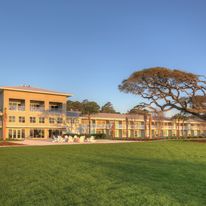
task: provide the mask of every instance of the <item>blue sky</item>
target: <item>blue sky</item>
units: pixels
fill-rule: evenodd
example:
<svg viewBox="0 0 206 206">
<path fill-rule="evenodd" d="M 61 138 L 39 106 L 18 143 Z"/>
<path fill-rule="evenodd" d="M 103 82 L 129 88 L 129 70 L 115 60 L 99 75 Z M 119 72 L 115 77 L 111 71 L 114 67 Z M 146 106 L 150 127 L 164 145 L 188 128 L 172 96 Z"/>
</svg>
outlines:
<svg viewBox="0 0 206 206">
<path fill-rule="evenodd" d="M 200 74 L 206 74 L 206 1 L 196 0 L 127 0 L 70 0 L 65 1 L 61 0 L 17 0 L 0 0 L 0 85 L 17 85 L 28 84 L 33 86 L 73 93 L 72 100 L 80 100 L 87 99 L 96 101 L 101 105 L 110 100 L 118 111 L 125 112 L 142 100 L 138 97 L 118 92 L 118 85 L 134 71 L 144 68 L 155 66 L 165 66 L 171 68 L 176 68 Z"/>
</svg>

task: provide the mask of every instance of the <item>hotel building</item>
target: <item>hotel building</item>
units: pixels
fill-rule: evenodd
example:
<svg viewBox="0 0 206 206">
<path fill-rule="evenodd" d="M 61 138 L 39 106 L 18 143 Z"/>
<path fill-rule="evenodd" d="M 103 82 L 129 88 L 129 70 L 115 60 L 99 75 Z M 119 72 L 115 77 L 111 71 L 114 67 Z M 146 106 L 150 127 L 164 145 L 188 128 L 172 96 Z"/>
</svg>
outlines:
<svg viewBox="0 0 206 206">
<path fill-rule="evenodd" d="M 206 122 L 198 119 L 193 118 L 186 120 L 174 120 L 167 118 L 161 118 L 155 117 L 150 114 L 146 116 L 139 114 L 117 114 L 100 113 L 91 115 L 90 119 L 91 123 L 90 122 L 91 128 L 91 133 L 104 133 L 112 137 L 121 138 L 155 138 L 160 137 L 189 136 L 193 137 L 198 136 L 206 136 Z M 89 121 L 87 117 L 80 117 L 80 124 L 83 129 L 84 133 L 88 133 Z"/>
<path fill-rule="evenodd" d="M 0 87 L 0 97 L 1 119 L 1 125 L 0 132 L 1 136 L 5 139 L 9 138 L 13 139 L 30 138 L 45 138 L 50 137 L 54 134 L 61 134 L 64 129 L 65 131 L 66 112 L 66 108 L 67 98 L 72 95 L 69 94 L 41 89 L 28 86 L 18 86 L 14 87 Z"/>
<path fill-rule="evenodd" d="M 0 87 L 0 106 L 1 110 L 0 115 L 0 137 L 6 139 L 21 139 L 30 138 L 34 139 L 39 138 L 50 138 L 54 135 L 60 135 L 65 132 L 78 133 L 85 134 L 89 132 L 89 124 L 91 129 L 91 133 L 104 133 L 114 138 L 152 138 L 161 137 L 184 136 L 201 136 L 206 135 L 206 122 L 198 119 L 189 119 L 185 121 L 181 120 L 175 120 L 163 118 L 157 118 L 150 114 L 146 115 L 136 114 L 121 114 L 99 113 L 90 116 L 90 125 L 88 116 L 81 116 L 79 112 L 66 111 L 67 98 L 72 95 L 66 93 L 51 91 L 43 89 L 35 88 L 28 86 L 18 86 L 16 87 Z"/>
</svg>

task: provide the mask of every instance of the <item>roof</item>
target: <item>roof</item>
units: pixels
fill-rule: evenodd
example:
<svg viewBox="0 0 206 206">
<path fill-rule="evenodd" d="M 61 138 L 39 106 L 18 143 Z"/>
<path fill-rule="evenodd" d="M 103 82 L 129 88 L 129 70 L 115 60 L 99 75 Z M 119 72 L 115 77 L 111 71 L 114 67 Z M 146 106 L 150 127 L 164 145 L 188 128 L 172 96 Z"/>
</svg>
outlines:
<svg viewBox="0 0 206 206">
<path fill-rule="evenodd" d="M 71 94 L 67 93 L 60 92 L 48 90 L 46 89 L 38 88 L 24 85 L 22 86 L 6 86 L 0 87 L 0 90 L 7 90 L 20 91 L 29 92 L 36 93 L 51 94 L 55 95 L 68 96 L 66 97 L 72 96 Z"/>
<path fill-rule="evenodd" d="M 80 116 L 80 112 L 76 111 L 67 111 L 67 117 L 74 118 L 78 118 Z"/>
<path fill-rule="evenodd" d="M 132 119 L 143 119 L 143 115 L 139 114 L 126 114 L 110 113 L 95 113 L 97 114 L 93 114 L 92 113 L 91 118 L 103 118 L 108 119 L 106 118 L 115 119 L 123 119 L 127 118 Z"/>
</svg>

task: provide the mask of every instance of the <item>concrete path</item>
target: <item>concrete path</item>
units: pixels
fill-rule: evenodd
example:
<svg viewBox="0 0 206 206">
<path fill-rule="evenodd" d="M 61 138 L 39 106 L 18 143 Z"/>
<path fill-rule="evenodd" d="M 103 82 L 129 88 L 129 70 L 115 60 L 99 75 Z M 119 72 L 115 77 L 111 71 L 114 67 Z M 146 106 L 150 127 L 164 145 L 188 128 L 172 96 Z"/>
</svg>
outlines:
<svg viewBox="0 0 206 206">
<path fill-rule="evenodd" d="M 56 145 L 71 145 L 88 144 L 110 144 L 123 143 L 127 143 L 136 142 L 138 141 L 134 141 L 118 140 L 95 140 L 95 142 L 87 142 L 81 143 L 73 142 L 75 143 L 61 142 L 52 142 L 52 140 L 40 140 L 36 139 L 38 140 L 30 140 L 18 141 L 14 141 L 12 142 L 19 144 L 24 144 L 22 145 L 17 146 L 16 144 L 17 147 L 22 146 L 39 146 Z M 4 147 L 8 147 L 10 146 L 6 146 Z M 16 146 L 11 146 L 14 147 Z"/>
</svg>

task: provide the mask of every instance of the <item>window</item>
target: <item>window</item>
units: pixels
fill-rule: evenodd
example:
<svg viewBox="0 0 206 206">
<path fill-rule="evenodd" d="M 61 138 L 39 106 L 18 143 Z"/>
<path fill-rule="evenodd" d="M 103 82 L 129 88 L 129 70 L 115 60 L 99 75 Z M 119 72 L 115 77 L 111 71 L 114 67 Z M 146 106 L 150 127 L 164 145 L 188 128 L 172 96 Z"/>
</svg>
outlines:
<svg viewBox="0 0 206 206">
<path fill-rule="evenodd" d="M 30 123 L 36 123 L 36 118 L 34 117 L 30 117 Z"/>
<path fill-rule="evenodd" d="M 63 107 L 62 103 L 52 102 L 50 102 L 49 105 L 50 111 L 59 112 L 61 112 Z"/>
<path fill-rule="evenodd" d="M 9 116 L 9 122 L 15 122 L 15 116 Z"/>
<path fill-rule="evenodd" d="M 23 129 L 9 129 L 8 134 L 9 139 L 20 139 L 25 138 L 25 130 Z"/>
<path fill-rule="evenodd" d="M 44 117 L 40 117 L 39 119 L 39 123 L 45 123 L 45 118 Z"/>
<path fill-rule="evenodd" d="M 57 122 L 58 124 L 62 124 L 63 123 L 63 119 L 61 118 L 57 118 Z"/>
<path fill-rule="evenodd" d="M 9 129 L 9 139 L 13 138 L 12 137 L 12 129 Z"/>
<path fill-rule="evenodd" d="M 44 138 L 44 130 L 42 129 L 31 129 L 30 132 L 30 137 L 33 138 Z"/>
<path fill-rule="evenodd" d="M 145 135 L 145 131 L 143 130 L 140 131 L 140 135 L 143 139 Z"/>
<path fill-rule="evenodd" d="M 30 103 L 30 111 L 35 112 L 35 111 L 39 112 L 44 111 L 45 107 L 44 102 L 43 101 L 39 101 L 31 100 Z"/>
<path fill-rule="evenodd" d="M 21 116 L 19 118 L 19 122 L 21 123 L 25 123 L 25 117 Z"/>
<path fill-rule="evenodd" d="M 49 118 L 49 122 L 50 124 L 54 124 L 55 122 L 54 118 Z"/>
<path fill-rule="evenodd" d="M 53 129 L 55 130 L 49 130 L 49 138 L 52 138 L 54 136 L 62 135 L 62 130 L 57 130 Z"/>
<path fill-rule="evenodd" d="M 9 99 L 9 110 L 21 111 L 25 111 L 25 100 L 11 99 Z"/>
<path fill-rule="evenodd" d="M 25 138 L 25 131 L 26 130 L 22 129 L 22 138 Z"/>
</svg>

